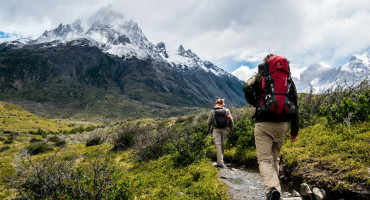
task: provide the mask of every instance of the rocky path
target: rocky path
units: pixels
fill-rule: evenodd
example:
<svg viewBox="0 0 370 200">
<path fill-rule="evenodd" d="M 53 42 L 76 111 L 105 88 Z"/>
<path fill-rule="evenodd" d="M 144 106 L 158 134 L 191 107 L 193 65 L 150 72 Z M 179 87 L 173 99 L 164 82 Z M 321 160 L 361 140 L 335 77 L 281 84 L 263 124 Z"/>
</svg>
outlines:
<svg viewBox="0 0 370 200">
<path fill-rule="evenodd" d="M 219 169 L 219 174 L 221 181 L 225 183 L 228 187 L 228 191 L 231 200 L 265 200 L 266 198 L 264 194 L 263 186 L 261 180 L 259 173 L 255 170 L 246 169 L 242 169 L 230 167 Z M 297 199 L 292 197 L 291 193 L 285 191 L 283 185 L 283 193 L 282 195 L 283 199 Z"/>
</svg>

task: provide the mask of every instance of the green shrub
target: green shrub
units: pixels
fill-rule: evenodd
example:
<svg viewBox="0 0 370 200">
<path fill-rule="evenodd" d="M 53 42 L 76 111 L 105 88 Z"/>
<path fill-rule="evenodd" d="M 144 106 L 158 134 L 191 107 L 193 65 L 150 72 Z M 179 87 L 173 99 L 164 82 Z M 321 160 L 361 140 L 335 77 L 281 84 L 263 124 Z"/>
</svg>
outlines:
<svg viewBox="0 0 370 200">
<path fill-rule="evenodd" d="M 0 152 L 6 151 L 7 150 L 11 148 L 8 146 L 4 146 L 0 148 Z"/>
<path fill-rule="evenodd" d="M 30 144 L 30 145 L 26 147 L 27 152 L 31 155 L 36 155 L 38 154 L 47 152 L 53 150 L 53 148 L 49 145 L 46 143 L 33 143 L 35 144 Z"/>
<path fill-rule="evenodd" d="M 57 142 L 56 141 L 54 145 L 58 147 L 62 147 L 66 146 L 66 142 L 67 141 L 61 140 Z"/>
<path fill-rule="evenodd" d="M 80 126 L 80 127 L 75 128 L 68 132 L 71 134 L 81 133 L 85 131 L 84 127 Z"/>
<path fill-rule="evenodd" d="M 45 135 L 48 133 L 40 128 L 39 127 L 37 131 L 29 131 L 28 133 L 32 135 Z"/>
<path fill-rule="evenodd" d="M 103 143 L 104 141 L 101 137 L 97 136 L 94 137 L 90 138 L 86 141 L 85 145 L 88 147 L 91 146 L 99 145 Z"/>
<path fill-rule="evenodd" d="M 36 138 L 31 138 L 30 141 L 30 143 L 35 143 L 42 142 L 42 139 Z"/>
<path fill-rule="evenodd" d="M 100 151 L 96 155 L 89 159 L 89 165 L 76 165 L 75 160 L 81 158 L 78 156 L 68 156 L 72 159 L 64 159 L 56 154 L 49 157 L 36 163 L 30 156 L 21 158 L 16 165 L 18 174 L 8 180 L 11 186 L 16 189 L 18 198 L 23 199 L 26 195 L 28 199 L 115 199 L 129 199 L 131 192 L 131 180 L 123 174 L 121 170 L 117 170 L 115 164 L 109 159 L 104 157 Z"/>
<path fill-rule="evenodd" d="M 254 130 L 253 121 L 248 119 L 246 117 L 242 118 L 241 118 L 234 124 L 233 131 L 232 131 L 228 133 L 228 137 L 227 144 L 233 147 L 237 146 L 242 146 L 242 148 L 249 148 L 255 146 L 254 141 Z"/>
<path fill-rule="evenodd" d="M 90 127 L 86 127 L 85 130 L 85 131 L 89 132 L 97 128 L 94 126 L 88 126 Z"/>
<path fill-rule="evenodd" d="M 57 136 L 53 136 L 47 139 L 50 141 L 56 143 L 60 141 L 60 138 Z"/>
<path fill-rule="evenodd" d="M 0 137 L 0 141 L 4 141 L 5 139 L 6 138 Z"/>
<path fill-rule="evenodd" d="M 133 147 L 133 152 L 134 158 L 138 161 L 145 161 L 154 160 L 159 158 L 162 156 L 170 154 L 174 152 L 174 147 L 172 143 L 171 144 L 172 136 L 172 131 L 170 128 L 162 129 L 156 132 L 150 132 L 145 134 L 141 134 L 136 137 L 136 141 L 134 146 Z"/>
<path fill-rule="evenodd" d="M 146 130 L 148 129 L 137 126 L 130 126 L 122 128 L 118 130 L 117 131 L 115 136 L 113 139 L 113 145 L 114 145 L 113 149 L 116 150 L 125 150 L 133 146 L 135 142 L 135 137 L 141 135 L 145 134 L 148 131 Z"/>
<path fill-rule="evenodd" d="M 187 127 L 179 132 L 178 133 L 179 138 L 175 138 L 174 145 L 176 149 L 175 153 L 172 154 L 172 159 L 175 166 L 187 166 L 195 161 L 200 160 L 206 157 L 206 151 L 209 147 L 211 143 L 211 138 L 207 131 L 207 127 L 206 123 L 202 123 L 194 127 Z"/>
<path fill-rule="evenodd" d="M 339 103 L 340 104 L 334 104 L 330 107 L 326 107 L 326 109 L 324 113 L 327 115 L 327 119 L 329 123 L 333 122 L 336 123 L 340 122 L 338 123 L 344 122 L 349 123 L 352 121 L 356 122 L 357 121 L 365 121 L 370 119 L 370 93 L 368 89 L 367 91 L 362 94 L 356 96 L 356 99 L 346 97 L 342 99 Z"/>
<path fill-rule="evenodd" d="M 15 141 L 11 139 L 7 139 L 9 140 L 5 140 L 4 143 L 5 144 L 11 144 Z"/>
</svg>

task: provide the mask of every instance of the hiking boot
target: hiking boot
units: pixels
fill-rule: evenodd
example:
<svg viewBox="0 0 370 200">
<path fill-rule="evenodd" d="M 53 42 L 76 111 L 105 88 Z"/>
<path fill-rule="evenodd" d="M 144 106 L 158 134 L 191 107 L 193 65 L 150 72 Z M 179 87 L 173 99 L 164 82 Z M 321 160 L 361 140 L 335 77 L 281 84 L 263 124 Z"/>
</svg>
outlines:
<svg viewBox="0 0 370 200">
<path fill-rule="evenodd" d="M 267 196 L 267 200 L 279 200 L 280 198 L 280 193 L 277 189 L 273 187 L 274 188 L 271 188 Z"/>
<path fill-rule="evenodd" d="M 218 164 L 214 167 L 219 168 L 226 168 L 226 166 L 224 164 L 220 165 Z"/>
</svg>

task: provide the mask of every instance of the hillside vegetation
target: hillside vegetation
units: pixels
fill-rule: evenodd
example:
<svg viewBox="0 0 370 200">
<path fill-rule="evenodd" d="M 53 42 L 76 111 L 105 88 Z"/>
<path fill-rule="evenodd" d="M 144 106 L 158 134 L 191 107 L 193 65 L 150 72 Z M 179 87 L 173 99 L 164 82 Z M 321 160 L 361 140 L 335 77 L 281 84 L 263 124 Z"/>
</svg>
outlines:
<svg viewBox="0 0 370 200">
<path fill-rule="evenodd" d="M 211 137 L 205 128 L 208 111 L 188 116 L 163 119 L 159 118 L 153 119 L 127 120 L 89 129 L 85 129 L 80 132 L 52 132 L 32 135 L 27 133 L 4 131 L 0 134 L 1 164 L 0 198 L 14 197 L 36 199 L 60 198 L 67 199 L 227 199 L 228 195 L 224 184 L 218 180 L 217 169 L 211 166 L 211 160 L 217 156 Z M 369 88 L 366 83 L 349 89 L 342 88 L 318 95 L 300 94 L 300 110 L 301 128 L 298 140 L 293 143 L 288 142 L 289 133 L 282 149 L 282 181 L 287 181 L 295 190 L 299 183 L 305 182 L 326 189 L 329 199 L 338 199 L 339 197 L 365 199 L 369 197 L 370 140 L 369 119 Z M 257 163 L 253 133 L 254 123 L 251 117 L 255 109 L 247 106 L 240 108 L 231 108 L 235 123 L 234 131 L 229 133 L 225 151 L 225 161 L 249 167 L 256 167 Z"/>
<path fill-rule="evenodd" d="M 75 128 L 81 126 L 92 126 L 97 125 L 93 123 L 89 123 L 79 122 L 78 124 L 70 123 L 66 122 L 62 120 L 58 120 L 40 117 L 25 110 L 18 106 L 8 103 L 0 101 L 0 131 L 7 132 L 12 132 L 10 131 L 19 132 L 27 132 L 32 131 L 36 132 L 42 130 L 45 132 L 57 132 L 70 131 Z"/>
</svg>

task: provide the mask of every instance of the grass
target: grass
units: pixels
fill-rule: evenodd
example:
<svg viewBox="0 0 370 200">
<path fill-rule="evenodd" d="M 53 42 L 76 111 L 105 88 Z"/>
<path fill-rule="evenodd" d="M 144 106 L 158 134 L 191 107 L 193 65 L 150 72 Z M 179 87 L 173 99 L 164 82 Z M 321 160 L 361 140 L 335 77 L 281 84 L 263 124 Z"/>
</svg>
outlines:
<svg viewBox="0 0 370 200">
<path fill-rule="evenodd" d="M 112 151 L 113 146 L 108 140 L 102 144 L 91 146 L 86 146 L 84 141 L 91 132 L 85 132 L 81 134 L 69 134 L 53 133 L 56 135 L 35 135 L 27 133 L 30 130 L 46 129 L 45 127 L 57 127 L 57 129 L 48 129 L 46 130 L 54 131 L 64 127 L 67 131 L 77 127 L 68 123 L 64 124 L 54 120 L 42 118 L 32 114 L 16 106 L 6 103 L 2 103 L 1 111 L 7 120 L 17 121 L 19 126 L 11 123 L 5 123 L 8 125 L 6 131 L 0 132 L 0 169 L 0 199 L 10 199 L 15 198 L 15 190 L 8 187 L 8 184 L 5 178 L 16 175 L 15 167 L 17 162 L 15 162 L 25 149 L 38 149 L 31 158 L 36 162 L 52 157 L 54 157 L 57 151 L 60 159 L 67 159 L 73 155 L 81 156 L 81 158 L 76 160 L 76 165 L 84 167 L 88 166 L 97 151 L 101 151 L 104 155 L 114 161 L 115 165 L 117 166 L 116 171 L 123 172 L 126 179 L 128 176 L 131 186 L 130 199 L 228 199 L 225 185 L 218 179 L 217 169 L 211 166 L 211 162 L 207 159 L 203 159 L 184 167 L 176 167 L 173 160 L 170 155 L 165 156 L 158 159 L 147 162 L 137 162 L 132 157 L 132 149 L 121 151 Z M 130 120 L 108 125 L 104 130 L 108 135 L 119 127 L 125 127 L 129 125 L 138 125 L 151 127 L 155 130 L 160 127 L 163 127 L 175 124 L 176 118 L 168 119 L 152 119 Z M 37 128 L 28 127 L 30 122 L 29 118 L 34 120 L 38 119 Z M 66 141 L 63 147 L 58 147 L 57 141 Z M 5 144 L 11 137 L 12 144 Z"/>
<path fill-rule="evenodd" d="M 318 180 L 317 184 L 328 183 L 333 183 L 329 188 L 336 190 L 345 190 L 354 189 L 361 185 L 369 188 L 370 184 L 368 180 L 370 163 L 370 128 L 370 122 L 361 122 L 352 126 L 350 130 L 342 124 L 339 124 L 330 126 L 322 124 L 317 124 L 306 128 L 301 131 L 298 139 L 295 143 L 286 142 L 282 149 L 282 162 L 295 167 L 300 173 Z"/>
<path fill-rule="evenodd" d="M 146 163 L 139 163 L 132 168 L 129 172 L 129 176 L 131 176 L 133 181 L 132 183 L 134 190 L 132 198 L 135 199 L 188 199 L 228 199 L 228 196 L 225 185 L 218 180 L 217 169 L 211 166 L 211 162 L 205 159 L 185 167 L 178 168 L 174 167 L 170 156 L 165 156 L 157 160 Z"/>
<path fill-rule="evenodd" d="M 49 119 L 38 116 L 31 113 L 25 110 L 18 106 L 8 103 L 0 101 L 0 131 L 5 131 L 24 132 L 33 131 L 37 132 L 40 129 L 46 131 L 56 132 L 63 131 L 70 131 L 76 127 L 71 126 L 72 123 L 64 122 L 62 120 L 54 119 Z M 86 123 L 85 126 L 91 125 L 94 123 Z"/>
</svg>

